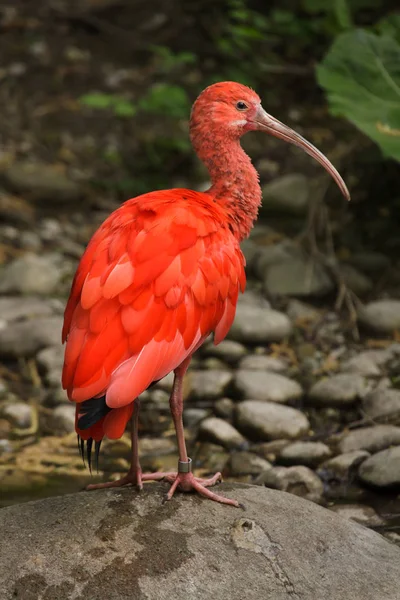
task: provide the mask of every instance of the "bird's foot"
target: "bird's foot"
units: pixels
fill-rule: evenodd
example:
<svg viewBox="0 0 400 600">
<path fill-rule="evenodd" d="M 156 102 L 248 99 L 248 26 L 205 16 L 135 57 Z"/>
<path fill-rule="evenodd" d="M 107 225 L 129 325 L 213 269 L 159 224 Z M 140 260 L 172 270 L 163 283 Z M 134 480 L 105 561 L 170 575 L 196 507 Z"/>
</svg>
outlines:
<svg viewBox="0 0 400 600">
<path fill-rule="evenodd" d="M 87 491 L 98 489 L 110 488 L 128 486 L 126 485 L 137 486 L 138 490 L 142 490 L 143 486 L 143 481 L 145 476 L 142 475 L 141 469 L 137 469 L 133 470 L 129 470 L 127 474 L 118 480 L 102 483 L 91 484 L 86 487 Z"/>
<path fill-rule="evenodd" d="M 176 490 L 178 489 L 184 492 L 189 492 L 194 491 L 209 499 L 220 503 L 243 508 L 241 504 L 235 500 L 223 497 L 209 490 L 208 488 L 213 486 L 217 483 L 222 481 L 221 473 L 216 473 L 213 477 L 206 479 L 196 477 L 190 472 L 177 472 L 179 473 L 170 474 L 165 477 L 165 480 L 172 484 L 170 489 L 163 500 L 167 501 L 171 500 Z"/>
</svg>

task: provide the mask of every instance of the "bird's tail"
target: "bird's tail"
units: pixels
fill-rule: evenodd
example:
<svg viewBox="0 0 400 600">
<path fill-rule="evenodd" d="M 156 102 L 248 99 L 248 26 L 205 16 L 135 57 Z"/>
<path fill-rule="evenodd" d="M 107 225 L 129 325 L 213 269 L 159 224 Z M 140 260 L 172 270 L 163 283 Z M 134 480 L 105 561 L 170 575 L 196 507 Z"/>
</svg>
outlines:
<svg viewBox="0 0 400 600">
<path fill-rule="evenodd" d="M 79 450 L 85 463 L 85 455 L 91 471 L 93 441 L 95 444 L 95 465 L 98 470 L 98 461 L 100 448 L 103 437 L 106 436 L 111 439 L 118 439 L 123 435 L 127 424 L 132 415 L 134 402 L 120 408 L 112 409 L 106 405 L 105 394 L 104 396 L 92 398 L 76 405 L 75 429 L 77 433 Z"/>
</svg>

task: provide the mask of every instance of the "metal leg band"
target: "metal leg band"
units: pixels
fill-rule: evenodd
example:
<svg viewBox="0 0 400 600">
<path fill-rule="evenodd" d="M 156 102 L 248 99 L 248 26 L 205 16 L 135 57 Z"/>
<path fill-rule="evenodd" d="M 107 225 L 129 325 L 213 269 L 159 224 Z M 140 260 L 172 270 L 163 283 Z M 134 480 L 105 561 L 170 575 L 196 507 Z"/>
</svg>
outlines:
<svg viewBox="0 0 400 600">
<path fill-rule="evenodd" d="M 190 473 L 192 470 L 192 459 L 190 458 L 189 457 L 187 462 L 181 461 L 179 459 L 178 464 L 178 473 Z"/>
</svg>

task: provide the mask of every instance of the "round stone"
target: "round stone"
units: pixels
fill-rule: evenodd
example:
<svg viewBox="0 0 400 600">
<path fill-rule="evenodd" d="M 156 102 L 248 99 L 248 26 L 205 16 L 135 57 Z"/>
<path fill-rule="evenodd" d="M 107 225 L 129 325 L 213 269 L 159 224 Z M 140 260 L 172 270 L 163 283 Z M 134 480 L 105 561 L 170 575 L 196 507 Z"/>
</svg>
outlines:
<svg viewBox="0 0 400 600">
<path fill-rule="evenodd" d="M 294 439 L 307 433 L 310 426 L 308 420 L 303 413 L 293 408 L 274 403 L 249 400 L 240 403 L 237 408 L 237 425 L 239 430 L 250 435 L 257 440 L 268 440 L 284 438 Z"/>
<path fill-rule="evenodd" d="M 362 482 L 369 485 L 382 488 L 394 488 L 398 489 L 400 485 L 400 445 L 377 453 L 364 461 L 359 468 L 359 476 Z"/>
<path fill-rule="evenodd" d="M 282 450 L 279 456 L 279 461 L 284 463 L 293 465 L 298 464 L 314 467 L 331 456 L 331 452 L 328 446 L 322 442 L 302 441 L 297 441 L 285 446 Z"/>
<path fill-rule="evenodd" d="M 210 417 L 201 422 L 199 433 L 203 439 L 222 445 L 221 446 L 228 448 L 240 448 L 247 444 L 246 440 L 232 425 L 225 421 L 216 417 Z"/>
<path fill-rule="evenodd" d="M 382 424 L 358 429 L 345 433 L 339 444 L 340 453 L 346 453 L 358 450 L 364 450 L 373 453 L 383 450 L 393 445 L 400 445 L 400 427 Z"/>
<path fill-rule="evenodd" d="M 267 372 L 256 370 L 240 370 L 236 372 L 235 381 L 235 387 L 242 398 L 249 398 L 257 400 L 281 403 L 285 403 L 291 400 L 296 400 L 301 398 L 303 392 L 301 387 L 297 382 L 277 373 Z"/>
<path fill-rule="evenodd" d="M 361 375 L 353 374 L 337 374 L 319 381 L 313 385 L 309 393 L 310 400 L 315 404 L 323 406 L 338 406 L 352 404 L 365 395 L 368 389 L 365 379 Z"/>
</svg>

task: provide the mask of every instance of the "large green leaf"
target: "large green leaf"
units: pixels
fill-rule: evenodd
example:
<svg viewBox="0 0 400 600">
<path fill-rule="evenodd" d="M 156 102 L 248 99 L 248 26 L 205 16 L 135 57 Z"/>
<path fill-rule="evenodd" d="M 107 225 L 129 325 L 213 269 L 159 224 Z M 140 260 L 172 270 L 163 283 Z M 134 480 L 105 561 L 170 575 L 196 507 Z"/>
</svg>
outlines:
<svg viewBox="0 0 400 600">
<path fill-rule="evenodd" d="M 327 55 L 317 69 L 318 81 L 325 90 L 329 100 L 331 112 L 336 115 L 345 116 L 362 131 L 379 144 L 384 154 L 400 161 L 400 45 L 392 38 L 385 36 L 378 36 L 361 29 L 341 34 L 335 41 Z"/>
</svg>

